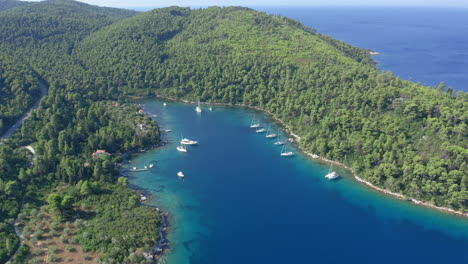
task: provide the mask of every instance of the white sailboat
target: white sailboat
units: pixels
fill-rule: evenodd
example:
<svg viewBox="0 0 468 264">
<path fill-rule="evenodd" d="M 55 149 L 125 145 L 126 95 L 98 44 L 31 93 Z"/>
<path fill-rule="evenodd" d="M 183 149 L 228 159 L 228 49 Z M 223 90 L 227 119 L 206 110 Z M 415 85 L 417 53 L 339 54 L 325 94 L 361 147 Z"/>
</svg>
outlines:
<svg viewBox="0 0 468 264">
<path fill-rule="evenodd" d="M 295 153 L 291 151 L 287 152 L 284 151 L 285 148 L 284 145 L 281 151 L 280 155 L 286 157 L 295 155 L 293 154 Z"/>
<path fill-rule="evenodd" d="M 340 177 L 335 171 L 332 171 L 332 168 L 333 164 L 330 164 L 329 170 L 327 174 L 326 173 L 325 178 L 329 179 L 330 180 L 336 179 Z"/>
<path fill-rule="evenodd" d="M 258 122 L 257 124 L 255 118 L 252 118 L 250 126 L 250 128 L 260 128 L 261 126 Z"/>
<path fill-rule="evenodd" d="M 198 106 L 195 108 L 196 112 L 201 113 L 202 111 L 201 107 L 200 106 L 200 100 L 198 100 Z"/>
<path fill-rule="evenodd" d="M 275 142 L 274 145 L 283 145 L 286 143 L 283 141 L 279 140 Z"/>
<path fill-rule="evenodd" d="M 275 138 L 277 135 L 274 133 L 269 133 L 269 128 L 268 126 L 266 138 Z"/>
<path fill-rule="evenodd" d="M 278 138 L 278 140 L 273 144 L 276 145 L 283 145 L 286 143 L 280 139 L 282 138 Z"/>
<path fill-rule="evenodd" d="M 185 177 L 184 176 L 184 173 L 180 171 L 180 172 L 177 173 L 177 176 L 181 178 Z"/>
<path fill-rule="evenodd" d="M 261 133 L 266 132 L 266 129 L 262 128 L 258 129 L 254 132 L 258 133 Z"/>
</svg>

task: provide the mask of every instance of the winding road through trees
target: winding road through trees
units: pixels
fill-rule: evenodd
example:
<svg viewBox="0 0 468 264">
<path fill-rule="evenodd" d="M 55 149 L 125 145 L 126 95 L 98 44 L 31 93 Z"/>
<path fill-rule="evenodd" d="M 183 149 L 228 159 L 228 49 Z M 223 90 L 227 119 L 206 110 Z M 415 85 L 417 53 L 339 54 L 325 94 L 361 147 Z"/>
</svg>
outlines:
<svg viewBox="0 0 468 264">
<path fill-rule="evenodd" d="M 40 97 L 36 102 L 21 118 L 16 121 L 14 125 L 7 130 L 1 137 L 0 144 L 2 144 L 2 141 L 7 140 L 23 123 L 31 114 L 31 112 L 39 107 L 41 101 L 47 94 L 47 86 L 45 82 L 41 80 L 40 82 L 39 80 L 39 85 L 41 93 Z"/>
<path fill-rule="evenodd" d="M 0 144 L 2 144 L 4 140 L 7 140 L 23 123 L 31 114 L 31 112 L 39 107 L 41 101 L 47 94 L 47 86 L 44 81 L 40 81 L 39 84 L 41 95 L 39 99 L 35 103 L 21 118 L 16 121 L 14 125 L 7 130 L 1 137 Z M 15 252 L 6 263 L 10 263 L 15 257 L 18 253 L 24 241 L 24 238 L 22 234 L 19 229 L 20 220 L 18 216 L 15 220 L 14 227 L 16 233 L 20 240 L 20 244 Z M 33 147 L 29 145 L 24 147 L 30 151 L 33 155 L 32 160 L 33 165 L 36 158 L 36 153 Z M 24 203 L 24 196 L 21 203 L 20 214 Z"/>
</svg>

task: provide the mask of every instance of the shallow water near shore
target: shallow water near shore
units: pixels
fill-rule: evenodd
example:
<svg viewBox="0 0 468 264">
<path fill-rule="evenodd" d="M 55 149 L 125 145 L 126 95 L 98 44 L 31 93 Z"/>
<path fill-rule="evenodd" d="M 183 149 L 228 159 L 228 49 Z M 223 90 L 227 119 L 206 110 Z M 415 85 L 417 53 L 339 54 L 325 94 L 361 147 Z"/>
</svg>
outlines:
<svg viewBox="0 0 468 264">
<path fill-rule="evenodd" d="M 335 167 L 344 177 L 340 180 L 331 182 L 322 177 L 328 172 L 328 165 L 307 158 L 292 145 L 287 147 L 296 153 L 295 157 L 287 158 L 279 156 L 281 147 L 273 145 L 274 139 L 266 139 L 264 134 L 256 133 L 249 127 L 252 115 L 276 132 L 280 129 L 261 113 L 242 108 L 216 107 L 211 113 L 206 106 L 203 113 L 197 114 L 194 110 L 194 105 L 171 102 L 165 107 L 159 99 L 149 99 L 141 101 L 147 112 L 157 115 L 156 119 L 162 128 L 169 128 L 173 131 L 162 136 L 169 143 L 161 148 L 136 155 L 131 166 L 142 167 L 156 160 L 156 166 L 151 171 L 131 173 L 130 183 L 153 194 L 154 198 L 150 203 L 162 208 L 171 214 L 171 229 L 168 235 L 171 246 L 163 263 L 190 263 L 343 263 L 466 263 L 468 259 L 468 219 L 421 207 L 377 192 L 355 181 L 349 173 Z M 200 141 L 198 146 L 190 146 L 187 153 L 181 153 L 175 149 L 181 136 Z M 185 178 L 181 179 L 175 174 L 183 170 Z"/>
</svg>

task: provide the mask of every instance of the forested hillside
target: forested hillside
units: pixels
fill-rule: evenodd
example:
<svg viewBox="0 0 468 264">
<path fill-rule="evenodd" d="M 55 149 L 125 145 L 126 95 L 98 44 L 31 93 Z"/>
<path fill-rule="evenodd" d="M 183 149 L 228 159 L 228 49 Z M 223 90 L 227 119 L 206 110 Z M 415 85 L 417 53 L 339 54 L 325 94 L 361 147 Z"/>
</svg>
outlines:
<svg viewBox="0 0 468 264">
<path fill-rule="evenodd" d="M 0 136 L 29 108 L 38 98 L 40 94 L 40 91 L 38 83 L 38 76 L 28 66 L 19 63 L 12 57 L 0 52 Z"/>
<path fill-rule="evenodd" d="M 92 34 L 81 42 L 73 56 L 89 69 L 93 79 L 107 77 L 103 87 L 118 87 L 123 93 L 156 94 L 207 101 L 244 104 L 259 107 L 272 113 L 287 123 L 304 139 L 300 142 L 304 149 L 331 159 L 342 161 L 372 183 L 409 196 L 462 210 L 468 209 L 467 174 L 468 146 L 467 131 L 468 109 L 467 96 L 460 92 L 456 94 L 442 85 L 436 89 L 401 80 L 388 72 L 379 73 L 366 50 L 355 48 L 317 33 L 295 21 L 279 16 L 275 17 L 244 8 L 214 8 L 198 10 L 171 8 L 151 11 L 117 23 Z"/>
<path fill-rule="evenodd" d="M 67 0 L 57 0 L 24 4 L 9 0 L 9 9 L 0 13 L 0 132 L 23 113 L 38 94 L 38 80 L 42 79 L 49 84 L 49 93 L 39 107 L 15 134 L 0 149 L 0 262 L 5 261 L 15 250 L 19 241 L 12 228 L 24 196 L 28 211 L 20 218 L 27 231 L 44 228 L 45 214 L 53 216 L 59 226 L 74 220 L 78 229 L 74 243 L 86 249 L 102 252 L 101 259 L 109 263 L 122 263 L 141 258 L 142 248 L 149 248 L 159 236 L 153 234 L 160 223 L 159 214 L 148 207 L 140 207 L 135 196 L 118 177 L 117 165 L 121 160 L 120 153 L 137 150 L 159 143 L 159 130 L 157 124 L 128 101 L 127 95 L 162 95 L 180 98 L 255 106 L 272 113 L 291 127 L 302 139 L 300 143 L 305 150 L 343 162 L 372 183 L 409 196 L 464 211 L 468 211 L 468 130 L 468 97 L 443 86 L 432 88 L 399 79 L 388 72 L 380 73 L 366 50 L 335 40 L 286 17 L 274 16 L 240 7 L 197 9 L 171 7 L 142 13 L 125 10 L 98 7 Z M 43 252 L 30 251 L 25 246 L 22 257 L 33 259 L 43 257 Z M 31 165 L 31 153 L 19 147 L 31 144 L 36 148 L 37 158 Z M 98 149 L 103 149 L 115 155 L 95 159 L 91 154 Z M 145 234 L 123 241 L 124 234 L 149 229 Z M 117 219 L 119 212 L 126 212 L 127 218 Z M 115 207 L 100 210 L 110 202 Z M 38 241 L 30 239 L 28 245 L 37 245 Z M 21 255 L 15 262 L 23 262 Z"/>
<path fill-rule="evenodd" d="M 27 243 L 16 257 L 13 263 L 35 262 L 45 258 L 46 254 L 39 245 L 55 238 L 70 237 L 69 228 L 56 228 L 74 221 L 82 232 L 108 226 L 109 236 L 76 236 L 65 240 L 71 248 L 80 244 L 87 248 L 101 252 L 100 260 L 122 263 L 128 258 L 142 260 L 141 247 L 150 248 L 159 237 L 158 231 L 160 220 L 158 212 L 148 207 L 140 207 L 137 194 L 116 181 L 119 175 L 116 165 L 123 159 L 119 154 L 148 147 L 159 143 L 159 129 L 156 123 L 147 116 L 138 112 L 138 106 L 121 101 L 108 101 L 116 96 L 110 91 L 93 91 L 92 80 L 87 81 L 84 76 L 85 70 L 79 63 L 71 58 L 74 46 L 90 33 L 117 21 L 137 14 L 133 11 L 97 7 L 72 1 L 45 1 L 14 8 L 0 13 L 0 44 L 2 52 L 0 57 L 1 117 L 5 129 L 22 114 L 38 93 L 38 78 L 44 79 L 49 85 L 49 94 L 42 102 L 40 106 L 14 135 L 0 147 L 0 263 L 5 262 L 17 248 L 19 242 L 12 225 L 20 210 L 23 199 L 26 212 L 20 214 L 21 225 L 26 233 Z M 59 210 L 47 203 L 58 200 L 48 200 L 49 193 L 59 193 Z M 92 153 L 99 149 L 103 149 L 116 156 L 93 158 Z M 32 154 L 20 147 L 30 144 L 36 149 L 37 158 L 32 165 Z M 75 188 L 85 183 L 93 186 L 88 191 L 76 194 Z M 123 211 L 127 212 L 127 216 L 116 223 L 110 214 L 117 214 Z M 109 196 L 116 202 L 114 206 L 96 213 L 99 208 L 107 208 Z M 131 238 L 128 234 L 142 228 L 147 231 Z M 49 261 L 71 261 L 57 258 L 55 254 L 48 254 Z M 48 248 L 56 252 L 57 245 L 49 243 Z M 126 241 L 112 244 L 107 241 Z M 86 226 L 78 225 L 85 220 Z M 60 195 L 67 192 L 66 199 Z M 51 223 L 45 215 L 52 217 Z M 45 233 L 52 229 L 54 233 Z"/>
</svg>

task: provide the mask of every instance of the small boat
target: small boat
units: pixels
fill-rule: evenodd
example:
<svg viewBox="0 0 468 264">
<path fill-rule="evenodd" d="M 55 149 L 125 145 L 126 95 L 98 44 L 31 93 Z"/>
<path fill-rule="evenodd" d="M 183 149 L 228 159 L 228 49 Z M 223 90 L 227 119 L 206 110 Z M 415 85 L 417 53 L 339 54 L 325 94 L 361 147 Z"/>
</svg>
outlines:
<svg viewBox="0 0 468 264">
<path fill-rule="evenodd" d="M 291 151 L 287 152 L 284 151 L 285 147 L 283 146 L 282 150 L 280 154 L 280 155 L 286 157 L 295 155 L 293 154 L 295 153 Z"/>
<path fill-rule="evenodd" d="M 176 149 L 181 152 L 187 152 L 187 149 L 183 146 L 185 145 L 180 145 L 182 146 L 177 146 L 177 148 Z"/>
<path fill-rule="evenodd" d="M 149 164 L 149 168 L 153 168 L 154 166 L 154 164 Z"/>
<path fill-rule="evenodd" d="M 333 164 L 330 164 L 330 167 L 328 172 L 325 176 L 325 178 L 329 179 L 330 180 L 336 179 L 340 177 L 335 171 L 332 171 L 332 168 Z"/>
<path fill-rule="evenodd" d="M 183 138 L 180 142 L 181 144 L 186 145 L 194 145 L 198 144 L 198 141 L 193 141 L 186 138 Z"/>
<path fill-rule="evenodd" d="M 185 177 L 184 176 L 183 171 L 182 173 L 181 171 L 177 173 L 177 176 L 181 178 Z"/>
<path fill-rule="evenodd" d="M 254 132 L 258 133 L 261 133 L 266 132 L 266 129 L 262 128 L 258 129 Z"/>
<path fill-rule="evenodd" d="M 276 134 L 273 133 L 269 133 L 270 129 L 270 126 L 268 126 L 268 128 L 266 132 L 267 136 L 266 134 L 266 138 L 272 138 L 276 137 Z"/>
<path fill-rule="evenodd" d="M 250 126 L 250 128 L 258 128 L 262 126 L 258 123 L 255 122 L 257 121 L 253 118 L 252 118 Z"/>
<path fill-rule="evenodd" d="M 278 139 L 274 144 L 275 145 L 284 145 L 285 143 L 285 142 L 281 140 L 281 137 L 279 138 Z"/>
<path fill-rule="evenodd" d="M 146 166 L 144 166 L 144 169 L 148 169 L 148 167 Z"/>
<path fill-rule="evenodd" d="M 209 107 L 209 111 L 213 111 L 213 108 L 211 107 Z"/>
<path fill-rule="evenodd" d="M 200 106 L 200 100 L 198 100 L 198 106 L 195 108 L 196 112 L 201 113 L 202 111 L 201 107 Z"/>
<path fill-rule="evenodd" d="M 167 133 L 173 131 L 170 129 L 161 129 L 162 132 L 166 132 Z"/>
<path fill-rule="evenodd" d="M 164 101 L 163 106 L 167 106 L 167 102 L 166 104 Z"/>
</svg>

